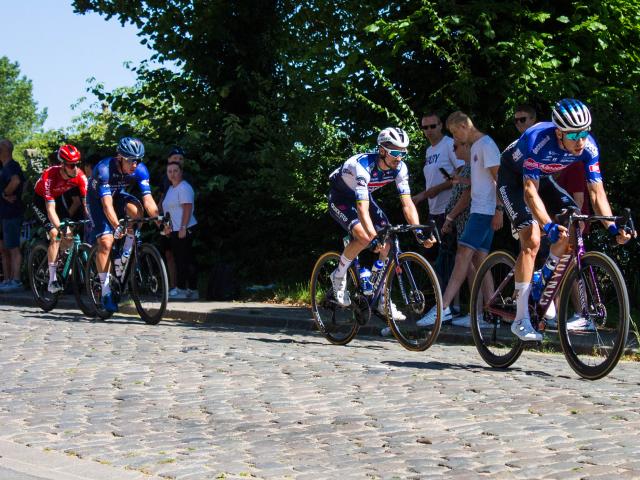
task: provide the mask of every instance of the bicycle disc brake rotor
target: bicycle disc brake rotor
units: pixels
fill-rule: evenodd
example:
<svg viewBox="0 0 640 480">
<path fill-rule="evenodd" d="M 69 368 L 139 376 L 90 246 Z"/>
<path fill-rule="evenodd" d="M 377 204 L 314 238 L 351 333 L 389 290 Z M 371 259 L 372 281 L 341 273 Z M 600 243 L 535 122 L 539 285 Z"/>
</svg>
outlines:
<svg viewBox="0 0 640 480">
<path fill-rule="evenodd" d="M 419 315 L 425 312 L 425 297 L 422 291 L 418 290 L 410 292 L 410 306 L 414 313 Z"/>
<path fill-rule="evenodd" d="M 352 306 L 356 320 L 360 325 L 365 325 L 369 320 L 371 316 L 371 309 L 369 303 L 367 299 L 364 295 L 358 294 L 354 296 Z"/>
</svg>

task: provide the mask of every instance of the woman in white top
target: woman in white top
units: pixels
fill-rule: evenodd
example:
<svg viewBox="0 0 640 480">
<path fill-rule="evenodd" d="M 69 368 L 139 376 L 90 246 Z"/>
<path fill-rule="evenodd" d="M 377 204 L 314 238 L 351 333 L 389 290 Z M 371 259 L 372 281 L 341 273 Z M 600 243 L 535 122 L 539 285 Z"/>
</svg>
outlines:
<svg viewBox="0 0 640 480">
<path fill-rule="evenodd" d="M 194 228 L 197 224 L 194 214 L 194 191 L 190 184 L 183 179 L 183 167 L 177 162 L 170 162 L 167 166 L 167 175 L 171 184 L 162 202 L 163 211 L 169 213 L 171 218 L 171 224 L 165 233 L 169 236 L 170 246 L 175 258 L 177 277 L 176 288 L 170 290 L 169 295 L 170 299 L 188 299 L 195 300 L 199 298 L 197 287 L 197 273 L 192 248 Z"/>
</svg>

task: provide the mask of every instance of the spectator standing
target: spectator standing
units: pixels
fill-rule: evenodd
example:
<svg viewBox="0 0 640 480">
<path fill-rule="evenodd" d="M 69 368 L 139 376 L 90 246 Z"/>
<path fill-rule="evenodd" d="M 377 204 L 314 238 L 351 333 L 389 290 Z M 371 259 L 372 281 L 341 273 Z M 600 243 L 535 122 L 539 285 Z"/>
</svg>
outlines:
<svg viewBox="0 0 640 480">
<path fill-rule="evenodd" d="M 160 248 L 165 257 L 169 280 L 170 291 L 175 291 L 176 287 L 176 264 L 174 254 L 170 245 L 170 237 L 166 237 L 161 240 Z M 184 151 L 181 147 L 175 146 L 170 151 L 167 158 L 167 166 L 171 163 L 178 163 L 183 171 L 184 167 Z M 158 203 L 161 209 L 167 192 L 172 185 L 166 172 L 166 170 L 161 180 L 162 190 Z M 187 177 L 186 179 L 189 184 L 191 184 L 191 179 Z"/>
<path fill-rule="evenodd" d="M 500 160 L 500 152 L 494 141 L 487 135 L 477 129 L 468 115 L 458 111 L 451 114 L 447 120 L 447 127 L 457 142 L 470 144 L 471 196 L 470 215 L 460 238 L 453 271 L 443 296 L 442 322 L 452 320 L 450 305 L 467 275 L 471 265 L 477 268 L 490 251 L 494 231 L 502 227 L 503 220 L 502 205 L 496 205 L 496 183 Z M 418 326 L 434 325 L 438 313 L 435 306 L 421 319 L 417 322 Z M 470 323 L 466 317 L 464 324 Z"/>
<path fill-rule="evenodd" d="M 21 167 L 13 158 L 13 145 L 8 139 L 2 139 L 0 143 L 0 160 L 2 167 L 0 174 L 0 217 L 2 225 L 3 241 L 2 255 L 8 257 L 8 268 L 5 272 L 5 281 L 0 287 L 0 292 L 10 292 L 20 290 L 24 287 L 20 279 L 20 273 L 22 258 L 20 247 L 20 234 L 24 212 L 24 204 L 22 200 L 22 192 L 24 185 L 25 177 Z"/>
<path fill-rule="evenodd" d="M 535 108 L 530 105 L 526 104 L 521 104 L 516 107 L 514 118 L 514 123 L 516 128 L 520 134 L 524 133 L 528 128 L 537 123 L 537 114 Z"/>
<path fill-rule="evenodd" d="M 169 298 L 174 300 L 183 299 L 197 300 L 199 296 L 197 288 L 197 274 L 193 252 L 193 237 L 197 223 L 194 214 L 194 192 L 192 187 L 183 177 L 183 166 L 178 162 L 170 162 L 167 167 L 167 176 L 171 184 L 163 198 L 162 207 L 164 212 L 170 214 L 171 223 L 166 232 L 169 236 L 170 248 L 174 255 L 176 270 L 176 287 L 170 290 Z"/>
</svg>

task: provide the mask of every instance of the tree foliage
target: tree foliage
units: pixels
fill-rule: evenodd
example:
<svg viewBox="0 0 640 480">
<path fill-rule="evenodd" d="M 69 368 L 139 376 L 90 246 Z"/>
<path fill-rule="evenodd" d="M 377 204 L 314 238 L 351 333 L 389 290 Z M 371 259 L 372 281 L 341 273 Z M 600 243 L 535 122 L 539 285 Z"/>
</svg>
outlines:
<svg viewBox="0 0 640 480">
<path fill-rule="evenodd" d="M 15 143 L 19 143 L 41 128 L 46 118 L 46 109 L 38 112 L 37 105 L 32 96 L 32 81 L 21 75 L 18 62 L 12 62 L 4 55 L 0 60 L 0 137 L 8 138 Z"/>
<path fill-rule="evenodd" d="M 329 246 L 336 248 L 340 232 L 326 214 L 327 175 L 353 152 L 372 147 L 377 130 L 393 123 L 408 129 L 413 139 L 411 165 L 414 189 L 421 188 L 420 167 L 425 144 L 417 126 L 419 114 L 434 109 L 445 115 L 457 108 L 466 111 L 504 147 L 517 136 L 510 119 L 516 104 L 526 102 L 536 105 L 542 119 L 548 117 L 550 104 L 561 97 L 576 96 L 588 103 L 594 112 L 594 133 L 603 147 L 603 169 L 615 205 L 635 205 L 631 186 L 639 181 L 636 157 L 640 151 L 640 108 L 637 101 L 640 82 L 640 12 L 635 1 L 591 0 L 562 2 L 523 0 L 421 0 L 356 2 L 349 0 L 174 0 L 163 2 L 135 0 L 74 0 L 74 6 L 79 13 L 94 11 L 139 26 L 141 40 L 155 52 L 152 61 L 171 62 L 173 66 L 153 70 L 148 62 L 136 67 L 139 83 L 133 88 L 107 92 L 97 84 L 93 89 L 123 123 L 111 123 L 104 135 L 114 137 L 123 124 L 160 148 L 179 142 L 187 147 L 197 179 L 198 210 L 208 244 L 207 253 L 233 260 L 241 274 L 260 281 L 286 275 L 305 279 L 315 253 Z M 381 195 L 393 218 L 399 220 L 396 200 Z"/>
</svg>

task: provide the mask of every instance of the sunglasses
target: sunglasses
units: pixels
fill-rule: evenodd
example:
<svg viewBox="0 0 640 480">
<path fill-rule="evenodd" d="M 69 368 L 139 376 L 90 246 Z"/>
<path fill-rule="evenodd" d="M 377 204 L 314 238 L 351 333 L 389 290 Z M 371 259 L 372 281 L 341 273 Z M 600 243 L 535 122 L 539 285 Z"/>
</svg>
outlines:
<svg viewBox="0 0 640 480">
<path fill-rule="evenodd" d="M 527 121 L 527 117 L 526 116 L 524 117 L 515 117 L 514 119 L 514 123 L 525 123 Z"/>
<path fill-rule="evenodd" d="M 584 130 L 582 131 L 565 133 L 566 138 L 570 140 L 575 141 L 587 138 L 589 135 L 589 130 Z"/>
<path fill-rule="evenodd" d="M 422 125 L 419 127 L 423 130 L 435 129 L 440 125 L 438 124 L 431 124 L 429 125 Z"/>
<path fill-rule="evenodd" d="M 141 160 L 141 158 L 137 157 L 129 157 L 121 156 L 126 162 L 130 164 L 135 163 L 139 163 Z"/>
<path fill-rule="evenodd" d="M 383 149 L 393 157 L 398 158 L 402 158 L 407 157 L 408 153 L 407 151 L 397 150 L 391 150 L 384 146 L 382 146 Z"/>
<path fill-rule="evenodd" d="M 64 162 L 64 166 L 67 168 L 78 168 L 78 163 L 70 163 Z"/>
</svg>

